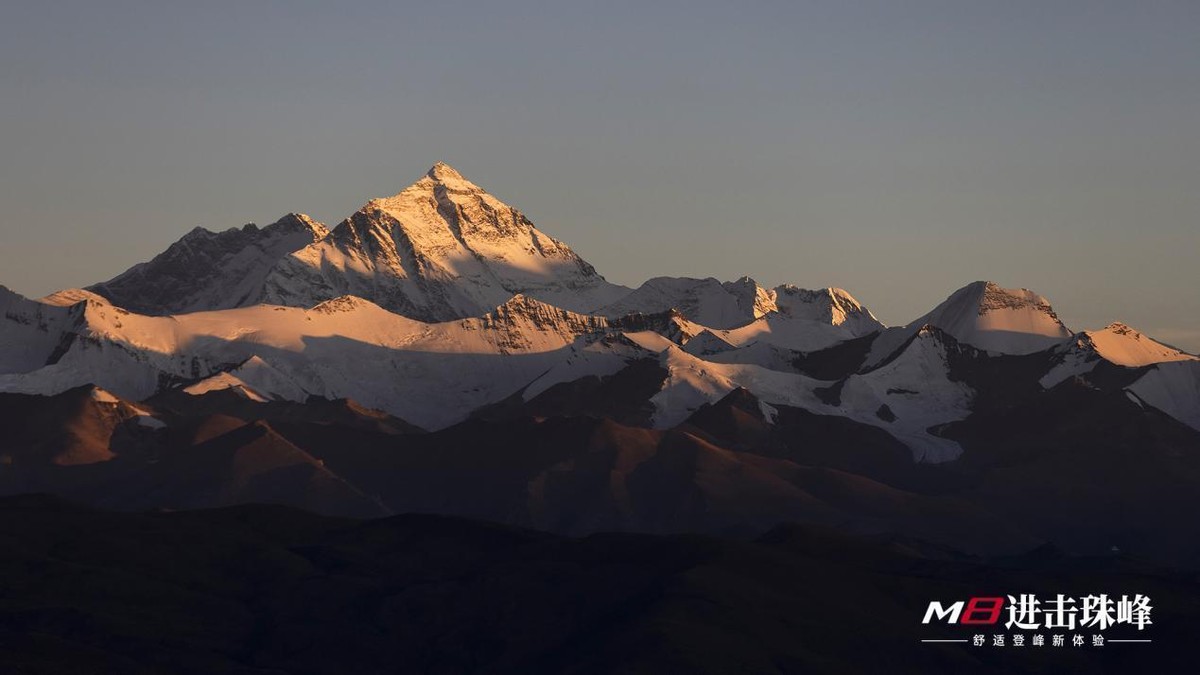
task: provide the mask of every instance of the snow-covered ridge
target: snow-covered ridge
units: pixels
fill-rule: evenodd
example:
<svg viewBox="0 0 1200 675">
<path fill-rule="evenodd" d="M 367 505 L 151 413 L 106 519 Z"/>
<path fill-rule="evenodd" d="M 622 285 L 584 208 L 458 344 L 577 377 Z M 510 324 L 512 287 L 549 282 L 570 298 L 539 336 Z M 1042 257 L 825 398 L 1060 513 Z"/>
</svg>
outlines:
<svg viewBox="0 0 1200 675">
<path fill-rule="evenodd" d="M 787 284 L 776 287 L 771 293 L 777 309 L 780 313 L 797 318 L 805 318 L 830 324 L 836 326 L 845 326 L 857 337 L 886 328 L 869 310 L 845 290 L 833 287 L 814 290 L 801 289 L 793 285 Z"/>
<path fill-rule="evenodd" d="M 308 309 L 266 305 L 161 317 L 133 314 L 87 292 L 64 291 L 51 298 L 64 307 L 19 299 L 27 311 L 39 306 L 59 315 L 58 332 L 44 332 L 10 321 L 12 328 L 41 338 L 46 347 L 30 361 L 28 370 L 0 375 L 0 390 L 49 394 L 92 381 L 130 400 L 141 400 L 167 387 L 181 386 L 193 395 L 228 388 L 254 400 L 305 400 L 309 395 L 352 399 L 432 429 L 460 420 L 475 409 L 523 391 L 530 397 L 555 384 L 585 376 L 614 374 L 633 360 L 677 352 L 676 358 L 706 363 L 679 350 L 698 336 L 722 345 L 732 332 L 706 328 L 670 311 L 656 316 L 634 315 L 615 323 L 602 316 L 575 313 L 520 294 L 478 317 L 433 323 L 404 318 L 360 297 L 340 296 Z M 706 364 L 704 368 L 737 376 L 702 389 L 712 395 L 734 386 L 750 386 L 769 401 L 798 403 L 816 400 L 810 392 L 786 390 L 799 376 L 754 364 Z M 672 403 L 694 398 L 666 395 L 660 422 L 688 412 Z M 54 364 L 36 363 L 66 337 L 67 348 Z M 771 314 L 772 321 L 823 327 L 819 323 Z"/>
<path fill-rule="evenodd" d="M 574 311 L 589 311 L 613 301 L 630 290 L 608 282 L 563 243 L 538 230 L 522 213 L 500 201 L 440 161 L 421 179 L 393 196 L 373 199 L 331 231 L 304 214 L 291 213 L 263 229 L 252 224 L 219 232 L 195 228 L 153 259 L 88 289 L 130 310 L 149 315 L 165 315 L 250 306 L 265 303 L 305 307 L 345 295 L 356 295 L 411 318 L 432 321 L 478 316 L 519 292 Z"/>
<path fill-rule="evenodd" d="M 609 323 L 605 317 L 581 314 L 560 308 L 524 295 L 519 294 L 482 317 L 483 327 L 487 329 L 503 329 L 508 330 L 526 325 L 533 325 L 540 329 L 564 334 L 581 335 L 607 330 Z"/>
<path fill-rule="evenodd" d="M 1136 395 L 1140 400 L 1162 411 L 1195 429 L 1200 430 L 1200 360 L 1163 362 L 1154 366 L 1138 380 L 1128 387 L 1129 391 Z"/>
<path fill-rule="evenodd" d="M 263 282 L 263 298 L 272 303 L 295 306 L 309 306 L 342 294 L 362 296 L 389 310 L 420 320 L 436 321 L 475 316 L 501 304 L 515 294 L 525 294 L 574 311 L 592 310 L 629 290 L 609 283 L 566 245 L 537 229 L 519 210 L 507 205 L 441 162 L 418 181 L 391 197 L 372 199 L 325 238 L 280 260 Z"/>
<path fill-rule="evenodd" d="M 310 393 L 295 382 L 294 378 L 272 366 L 256 354 L 233 369 L 219 373 L 182 389 L 187 393 L 197 395 L 220 390 L 231 390 L 248 399 L 262 402 L 274 400 L 305 401 Z"/>
<path fill-rule="evenodd" d="M 1047 299 L 1027 289 L 1013 289 L 1001 288 L 997 283 L 989 282 L 975 282 L 971 287 L 982 285 L 982 294 L 978 304 L 978 314 L 982 316 L 1002 310 L 1031 310 L 1038 314 L 1044 314 L 1054 320 L 1058 318 Z"/>
<path fill-rule="evenodd" d="M 775 310 L 774 299 L 751 279 L 745 277 L 734 282 L 721 282 L 714 278 L 697 279 L 682 277 L 656 277 L 645 282 L 640 287 L 619 300 L 599 310 L 602 314 L 615 318 L 634 313 L 653 314 L 674 310 L 690 320 L 713 328 L 728 329 L 743 325 Z"/>
<path fill-rule="evenodd" d="M 303 214 L 290 213 L 263 229 L 251 224 L 217 233 L 197 227 L 150 261 L 136 265 L 118 276 L 87 289 L 127 309 L 145 314 L 158 315 L 230 308 L 257 304 L 263 300 L 262 284 L 270 269 L 285 256 L 327 236 L 329 231 L 320 223 Z"/>
<path fill-rule="evenodd" d="M 952 366 L 1000 355 L 1029 355 L 1047 388 L 1073 375 L 1085 375 L 1099 364 L 1138 369 L 1130 394 L 1183 420 L 1193 420 L 1195 358 L 1120 324 L 1072 335 L 1045 298 L 1027 289 L 1008 289 L 984 280 L 967 285 L 906 326 L 888 329 L 861 303 L 841 288 L 763 287 L 750 277 L 724 282 L 711 278 L 654 277 L 634 290 L 609 283 L 565 244 L 537 229 L 528 218 L 441 162 L 396 195 L 371 200 L 331 231 L 306 216 L 292 213 L 264 229 L 253 225 L 217 232 L 196 228 L 154 259 L 89 289 L 67 289 L 33 302 L 0 287 L 0 391 L 55 393 L 90 382 L 128 400 L 140 400 L 169 388 L 197 394 L 226 388 L 254 400 L 352 399 L 433 430 L 516 395 L 529 400 L 559 383 L 616 374 L 633 362 L 657 362 L 668 375 L 653 401 L 656 425 L 677 424 L 698 407 L 742 386 L 767 406 L 792 405 L 877 426 L 908 445 L 916 457 L 940 462 L 959 450 L 934 430 L 970 414 L 974 392 L 949 374 Z"/>
<path fill-rule="evenodd" d="M 659 354 L 660 364 L 669 372 L 662 391 L 651 400 L 655 407 L 654 425 L 668 427 L 680 423 L 705 403 L 715 403 L 738 387 L 745 388 L 766 404 L 799 407 L 819 414 L 840 416 L 883 429 L 909 447 L 917 461 L 938 462 L 955 459 L 963 450 L 957 443 L 932 433 L 938 426 L 963 419 L 970 414 L 974 392 L 965 384 L 950 377 L 949 352 L 960 347 L 936 328 L 920 330 L 892 360 L 871 372 L 852 375 L 840 383 L 819 380 L 799 374 L 774 370 L 756 364 L 712 362 L 670 344 Z M 828 391 L 837 391 L 834 401 L 829 399 Z"/>
<path fill-rule="evenodd" d="M 577 313 L 597 314 L 614 318 L 630 313 L 654 314 L 676 308 L 688 319 L 713 329 L 733 329 L 777 315 L 841 327 L 837 334 L 864 335 L 884 328 L 866 309 L 842 289 L 803 290 L 787 285 L 767 290 L 748 277 L 725 283 L 715 279 L 655 278 L 634 291 L 608 282 L 565 244 L 536 228 L 519 210 L 507 205 L 445 163 L 436 163 L 422 178 L 392 196 L 372 199 L 331 231 L 305 215 L 292 213 L 263 229 L 250 225 L 214 233 L 197 227 L 151 261 L 134 266 L 122 275 L 88 289 L 130 310 L 146 315 L 166 315 L 269 304 L 306 308 L 344 296 L 362 297 L 394 313 L 427 322 L 479 316 L 519 294 Z"/>
<path fill-rule="evenodd" d="M 782 285 L 772 289 L 762 287 L 750 277 L 744 277 L 732 282 L 721 282 L 714 278 L 655 277 L 616 302 L 602 308 L 598 311 L 613 318 L 632 313 L 651 314 L 674 310 L 690 320 L 711 328 L 727 330 L 739 328 L 772 315 L 805 320 L 843 328 L 846 334 L 857 337 L 885 328 L 865 307 L 844 290 L 836 288 L 809 290 L 790 285 Z"/>
<path fill-rule="evenodd" d="M 1059 319 L 1047 299 L 1027 289 L 1008 289 L 991 282 L 975 282 L 954 295 L 936 309 L 925 322 L 938 326 L 961 341 L 991 352 L 1009 354 L 1029 353 L 1047 348 L 1071 336 L 1071 332 Z"/>
<path fill-rule="evenodd" d="M 1185 361 L 1200 361 L 1200 358 L 1156 341 L 1124 323 L 1115 322 L 1102 329 L 1094 331 L 1084 331 L 1076 335 L 1074 339 L 1056 349 L 1055 365 L 1040 381 L 1043 387 L 1051 387 L 1071 377 L 1084 375 L 1091 372 L 1101 360 L 1120 367 L 1135 368 L 1162 363 Z"/>
<path fill-rule="evenodd" d="M 1100 356 L 1117 365 L 1129 367 L 1136 367 L 1165 362 L 1198 360 L 1200 358 L 1156 341 L 1137 330 L 1121 322 L 1115 322 L 1098 331 L 1085 331 L 1079 338 L 1086 341 Z"/>
<path fill-rule="evenodd" d="M 29 301 L 14 295 L 3 299 L 10 310 L 0 327 L 6 344 L 28 347 L 5 352 L 10 361 L 0 373 L 0 391 L 51 394 L 92 382 L 129 400 L 142 400 L 166 388 L 184 386 L 190 394 L 231 388 L 254 400 L 282 399 L 304 401 L 310 394 L 332 399 L 347 397 L 434 429 L 462 419 L 474 409 L 504 399 L 540 377 L 545 387 L 555 382 L 545 376 L 553 370 L 558 378 L 573 379 L 573 373 L 613 373 L 631 358 L 646 358 L 644 349 L 609 345 L 591 337 L 608 329 L 604 317 L 580 315 L 519 295 L 479 317 L 430 324 L 402 317 L 361 298 L 343 296 L 308 309 L 266 305 L 161 317 L 133 314 L 91 294 L 63 292 L 55 300 L 83 299 L 65 307 Z"/>
<path fill-rule="evenodd" d="M 77 305 L 80 303 L 89 302 L 100 305 L 111 305 L 111 302 L 106 298 L 90 291 L 83 289 L 64 289 L 50 294 L 38 300 L 41 303 L 58 307 L 69 307 Z"/>
<path fill-rule="evenodd" d="M 925 325 L 936 326 L 960 342 L 996 354 L 1022 355 L 1042 351 L 1058 345 L 1071 337 L 1072 333 L 1059 319 L 1047 299 L 1027 289 L 1008 289 L 988 281 L 976 281 L 958 290 L 931 311 L 902 328 L 889 329 L 877 340 L 867 360 L 868 367 L 881 363 Z"/>
<path fill-rule="evenodd" d="M 359 296 L 339 296 L 306 308 L 266 305 L 166 316 L 148 316 L 129 312 L 88 291 L 66 290 L 35 302 L 0 289 L 0 336 L 7 348 L 0 359 L 0 391 L 55 393 L 91 382 L 128 400 L 141 400 L 167 388 L 180 387 L 193 394 L 228 388 L 252 400 L 352 399 L 433 430 L 461 420 L 475 410 L 520 393 L 526 400 L 563 381 L 615 374 L 634 361 L 656 357 L 669 376 L 652 402 L 657 426 L 677 424 L 706 402 L 714 402 L 736 387 L 744 387 L 768 406 L 791 405 L 876 426 L 908 445 L 920 460 L 943 461 L 958 456 L 958 446 L 932 430 L 970 414 L 974 392 L 950 373 L 949 355 L 970 349 L 975 359 L 987 357 L 934 321 L 902 329 L 905 340 L 881 363 L 833 382 L 798 374 L 793 364 L 797 352 L 823 348 L 855 337 L 851 315 L 870 316 L 845 293 L 788 289 L 790 303 L 735 329 L 717 329 L 691 321 L 675 310 L 613 318 L 571 311 L 519 293 L 475 317 L 428 323 L 401 316 Z M 1151 358 L 1195 364 L 1195 358 L 1164 346 L 1120 323 L 1055 343 L 1061 351 L 1073 344 L 1086 365 L 1103 357 L 1138 365 Z M 1162 362 L 1130 389 L 1144 401 L 1192 424 L 1193 370 L 1167 370 Z M 953 318 L 979 315 L 983 293 L 929 316 L 971 336 Z M 1000 299 L 993 292 L 985 314 L 1032 311 L 1047 316 L 1044 300 Z"/>
</svg>

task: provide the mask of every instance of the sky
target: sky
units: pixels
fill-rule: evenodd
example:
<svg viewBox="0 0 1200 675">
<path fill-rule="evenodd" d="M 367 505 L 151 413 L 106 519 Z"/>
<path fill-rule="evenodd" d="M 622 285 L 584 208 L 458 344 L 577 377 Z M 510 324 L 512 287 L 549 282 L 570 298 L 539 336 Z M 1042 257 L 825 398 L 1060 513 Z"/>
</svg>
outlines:
<svg viewBox="0 0 1200 675">
<path fill-rule="evenodd" d="M 986 279 L 1043 293 L 1071 329 L 1097 328 L 1117 319 L 1194 352 L 1200 345 L 1200 3 L 1155 1 L 665 2 L 121 2 L 4 3 L 0 24 L 0 283 L 31 297 L 103 280 L 153 256 L 196 225 L 218 230 L 302 211 L 333 225 L 373 197 L 393 194 L 420 177 L 435 161 L 445 161 L 576 250 L 610 280 L 632 286 L 657 275 L 757 279 L 761 284 L 845 287 L 889 325 L 909 322 L 971 280 Z"/>
</svg>

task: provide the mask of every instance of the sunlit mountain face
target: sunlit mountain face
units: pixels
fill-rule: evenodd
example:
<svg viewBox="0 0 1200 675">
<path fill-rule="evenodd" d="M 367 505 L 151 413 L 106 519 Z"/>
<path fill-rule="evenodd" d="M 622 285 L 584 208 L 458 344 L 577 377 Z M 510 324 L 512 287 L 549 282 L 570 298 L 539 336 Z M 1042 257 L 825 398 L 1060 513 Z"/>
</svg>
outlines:
<svg viewBox="0 0 1200 675">
<path fill-rule="evenodd" d="M 1123 583 L 1145 583 L 1200 603 L 1195 584 L 1160 576 L 1200 565 L 1200 359 L 1119 322 L 1088 331 L 1066 326 L 1045 296 L 985 281 L 967 283 L 905 326 L 886 326 L 846 289 L 760 286 L 756 281 L 654 277 L 635 289 L 612 284 L 568 246 L 441 162 L 393 197 L 374 199 L 332 229 L 301 214 L 221 232 L 194 229 L 158 256 L 104 282 L 31 300 L 0 287 L 0 494 L 48 493 L 0 502 L 4 537 L 24 543 L 20 560 L 58 570 L 64 558 L 29 543 L 41 527 L 83 532 L 97 518 L 125 542 L 153 541 L 176 529 L 195 572 L 212 582 L 214 560 L 201 551 L 251 548 L 273 561 L 197 591 L 206 603 L 230 602 L 234 614 L 266 610 L 280 625 L 311 625 L 310 612 L 341 611 L 315 596 L 292 608 L 278 599 L 301 590 L 306 575 L 387 595 L 461 554 L 503 577 L 516 567 L 570 560 L 562 588 L 533 591 L 533 608 L 562 612 L 563 593 L 582 593 L 589 604 L 559 627 L 525 606 L 512 619 L 535 636 L 530 646 L 457 637 L 444 644 L 361 640 L 362 673 L 394 658 L 425 659 L 424 672 L 557 672 L 591 654 L 646 638 L 646 622 L 684 611 L 662 592 L 672 584 L 699 585 L 714 598 L 739 598 L 760 574 L 791 602 L 838 608 L 840 588 L 864 603 L 863 586 L 932 568 L 952 581 L 926 583 L 929 594 L 969 586 L 973 574 L 990 574 L 1018 583 L 1106 571 Z M 320 661 L 282 656 L 309 634 L 269 635 L 235 621 L 219 640 L 214 664 L 273 672 L 342 672 Z M 431 626 L 467 625 L 494 636 L 505 592 L 481 579 L 476 610 L 438 610 Z M 417 631 L 419 609 L 455 602 L 459 591 L 392 598 L 404 612 L 349 611 L 349 627 L 395 618 L 394 630 Z M 0 606 L 0 629 L 64 640 L 74 619 L 35 618 Z M 734 629 L 710 617 L 694 616 L 661 639 L 691 644 L 714 631 L 748 640 L 761 615 Z M 878 666 L 870 653 L 845 658 L 795 651 L 772 644 L 792 673 L 824 663 L 851 669 Z M 167 552 L 137 547 L 126 558 L 97 560 L 87 573 L 112 584 L 118 562 L 152 568 Z M 116 604 L 78 622 L 108 636 L 133 608 Z M 755 651 L 728 644 L 710 655 L 711 672 L 725 672 Z M 162 663 L 198 664 L 186 635 L 172 633 Z M 133 642 L 90 648 L 121 663 L 154 622 L 141 616 Z M 911 672 L 939 672 L 941 652 L 913 651 Z M 586 650 L 554 652 L 594 624 L 606 626 Z M 275 583 L 230 600 L 221 584 L 254 584 L 260 573 Z M 381 536 L 432 544 L 428 554 L 381 543 Z M 833 585 L 817 593 L 795 579 L 826 573 Z M 231 507 L 195 515 L 130 515 Z M 900 617 L 899 599 L 877 605 Z M 523 571 L 503 583 L 533 584 Z M 979 672 L 1006 672 L 985 659 Z M 430 517 L 360 521 L 416 513 Z M 22 596 L 36 607 L 54 598 Z"/>
</svg>

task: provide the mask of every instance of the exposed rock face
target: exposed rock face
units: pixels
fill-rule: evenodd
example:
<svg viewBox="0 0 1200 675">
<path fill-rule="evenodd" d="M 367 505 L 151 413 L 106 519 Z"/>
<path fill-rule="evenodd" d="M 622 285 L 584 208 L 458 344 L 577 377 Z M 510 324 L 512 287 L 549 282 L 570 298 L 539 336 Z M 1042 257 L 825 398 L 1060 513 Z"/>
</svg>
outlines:
<svg viewBox="0 0 1200 675">
<path fill-rule="evenodd" d="M 795 318 L 804 318 L 847 328 L 849 333 L 857 337 L 881 330 L 885 327 L 869 310 L 846 291 L 839 288 L 826 288 L 814 290 L 801 289 L 793 285 L 780 285 L 771 291 L 773 302 L 780 313 Z"/>
<path fill-rule="evenodd" d="M 881 430 L 927 462 L 957 458 L 963 447 L 944 431 L 997 401 L 1051 389 L 1069 379 L 1085 379 L 1095 386 L 1121 390 L 1195 427 L 1195 357 L 1155 341 L 1122 324 L 1073 336 L 1044 297 L 984 281 L 970 283 L 906 326 L 888 330 L 853 296 L 838 288 L 763 287 L 748 276 L 732 281 L 657 276 L 633 291 L 609 283 L 572 250 L 445 164 L 436 164 L 423 178 L 392 197 L 372 200 L 332 231 L 295 213 L 262 230 L 252 225 L 219 233 L 196 229 L 156 258 L 90 290 L 68 289 L 34 302 L 0 288 L 0 391 L 45 395 L 92 383 L 135 402 L 176 388 L 187 394 L 219 393 L 262 403 L 349 398 L 433 431 L 460 423 L 482 410 L 508 409 L 564 389 L 577 397 L 596 396 L 595 378 L 644 382 L 617 374 L 647 361 L 665 375 L 622 408 L 653 427 L 668 428 L 741 386 L 775 411 L 787 406 Z"/>
<path fill-rule="evenodd" d="M 249 306 L 263 303 L 308 307 L 346 295 L 360 296 L 388 310 L 422 321 L 440 321 L 482 315 L 520 293 L 574 311 L 591 311 L 628 293 L 630 289 L 609 283 L 565 244 L 541 232 L 519 211 L 492 196 L 447 165 L 439 162 L 420 180 L 394 196 L 372 200 L 331 231 L 305 215 L 290 214 L 262 230 L 252 224 L 216 233 L 198 227 L 153 259 L 88 289 L 127 309 L 152 316 Z"/>
<path fill-rule="evenodd" d="M 674 309 L 688 319 L 710 328 L 733 329 L 776 314 L 845 328 L 850 336 L 859 336 L 884 329 L 883 325 L 862 305 L 847 292 L 837 288 L 809 290 L 790 285 L 782 285 L 772 289 L 762 287 L 752 278 L 744 277 L 732 282 L 721 282 L 715 278 L 657 277 L 648 281 L 631 293 L 601 310 L 607 316 L 616 318 L 631 313 L 654 314 Z"/>
<path fill-rule="evenodd" d="M 305 215 L 293 213 L 262 229 L 252 224 L 219 232 L 196 228 L 149 262 L 139 264 L 111 280 L 94 285 L 88 289 L 120 306 L 143 314 L 162 315 L 221 309 L 257 304 L 263 300 L 263 282 L 273 266 L 286 256 L 325 237 L 329 233 L 324 226 Z"/>
<path fill-rule="evenodd" d="M 537 301 L 521 294 L 483 316 L 481 324 L 482 329 L 494 332 L 496 344 L 503 350 L 515 350 L 529 349 L 532 345 L 528 336 L 537 333 L 559 335 L 566 343 L 578 336 L 602 332 L 608 329 L 608 321 L 602 317 L 579 314 Z"/>
<path fill-rule="evenodd" d="M 633 313 L 652 314 L 675 310 L 688 319 L 712 328 L 727 329 L 746 324 L 776 309 L 772 295 L 747 276 L 733 282 L 721 282 L 714 278 L 697 279 L 684 277 L 656 277 L 647 281 L 634 291 L 601 311 L 607 316 L 618 317 Z"/>
<path fill-rule="evenodd" d="M 280 261 L 264 281 L 263 299 L 278 304 L 306 307 L 342 294 L 362 296 L 389 310 L 424 321 L 438 321 L 480 315 L 507 301 L 513 294 L 524 294 L 573 311 L 589 311 L 629 290 L 609 283 L 567 246 L 538 230 L 523 214 L 474 185 L 449 166 L 439 163 L 423 178 L 393 197 L 372 200 L 333 230 L 328 237 Z"/>
<path fill-rule="evenodd" d="M 931 311 L 904 327 L 889 329 L 876 342 L 867 360 L 868 367 L 887 358 L 899 347 L 925 326 L 935 326 L 961 342 L 997 355 L 1024 355 L 1055 347 L 1071 337 L 1072 333 L 1060 320 L 1047 299 L 1027 289 L 1007 289 L 989 281 L 976 281 L 956 291 Z"/>
</svg>

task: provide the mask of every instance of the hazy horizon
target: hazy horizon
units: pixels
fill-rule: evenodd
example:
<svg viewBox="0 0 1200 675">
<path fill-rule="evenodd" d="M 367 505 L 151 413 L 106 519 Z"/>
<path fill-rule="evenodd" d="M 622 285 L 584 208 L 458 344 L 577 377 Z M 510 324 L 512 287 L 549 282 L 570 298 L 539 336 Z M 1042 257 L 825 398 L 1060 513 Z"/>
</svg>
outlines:
<svg viewBox="0 0 1200 675">
<path fill-rule="evenodd" d="M 0 148 L 0 284 L 32 297 L 105 280 L 156 254 L 196 225 L 219 230 L 302 211 L 332 226 L 373 197 L 391 195 L 419 178 L 436 161 L 445 161 L 575 250 L 612 281 L 632 286 L 657 275 L 756 279 L 765 286 L 845 287 L 887 324 L 906 324 L 970 281 L 984 279 L 1045 294 L 1071 329 L 1099 328 L 1117 319 L 1188 351 L 1199 352 L 1200 150 L 1200 50 L 1194 39 L 1200 6 L 1190 3 L 907 3 L 760 3 L 750 9 L 710 2 L 573 8 L 534 2 L 469 9 L 457 3 L 404 6 L 369 1 L 340 7 L 287 3 L 172 8 L 132 3 L 10 7 L 0 31 Z"/>
</svg>

